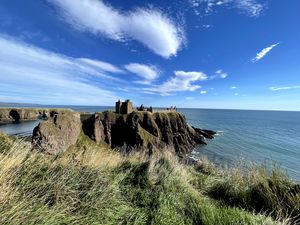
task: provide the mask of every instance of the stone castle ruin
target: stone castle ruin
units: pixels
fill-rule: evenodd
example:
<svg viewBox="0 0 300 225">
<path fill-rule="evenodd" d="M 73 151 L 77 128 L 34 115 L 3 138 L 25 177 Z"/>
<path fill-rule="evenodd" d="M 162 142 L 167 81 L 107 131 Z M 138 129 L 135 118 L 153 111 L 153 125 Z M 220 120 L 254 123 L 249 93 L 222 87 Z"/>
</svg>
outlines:
<svg viewBox="0 0 300 225">
<path fill-rule="evenodd" d="M 170 112 L 174 111 L 177 112 L 177 108 L 175 105 L 174 107 L 172 106 L 169 108 L 164 109 L 160 108 L 161 109 L 156 108 L 155 110 L 151 107 L 153 106 L 147 107 L 146 108 L 143 104 L 139 107 L 134 108 L 133 105 L 133 104 L 129 99 L 124 102 L 122 102 L 119 100 L 116 102 L 115 107 L 115 113 L 120 114 L 129 114 L 134 111 L 149 112 L 153 113 L 154 111 L 157 112 L 161 112 L 165 111 L 166 112 Z"/>
<path fill-rule="evenodd" d="M 126 102 L 121 102 L 120 100 L 116 102 L 116 104 L 115 109 L 116 113 L 121 114 L 128 114 L 132 112 L 133 112 L 133 105 L 131 101 L 129 100 L 124 101 Z"/>
</svg>

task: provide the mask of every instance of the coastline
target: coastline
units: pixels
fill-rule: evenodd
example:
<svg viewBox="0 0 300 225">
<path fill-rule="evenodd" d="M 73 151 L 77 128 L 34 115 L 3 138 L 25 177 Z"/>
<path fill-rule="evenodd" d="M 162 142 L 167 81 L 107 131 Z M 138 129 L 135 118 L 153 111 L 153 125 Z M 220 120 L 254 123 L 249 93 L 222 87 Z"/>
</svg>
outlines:
<svg viewBox="0 0 300 225">
<path fill-rule="evenodd" d="M 47 195 L 57 189 L 54 182 L 61 174 L 69 179 L 74 180 L 73 187 L 63 179 L 58 180 L 62 192 L 65 187 L 73 192 L 64 192 L 66 197 L 73 198 L 71 193 L 75 193 L 80 182 L 74 173 L 84 173 L 88 169 L 97 174 L 97 179 L 93 180 L 93 175 L 88 172 L 87 177 L 80 175 L 85 182 L 96 182 L 92 185 L 99 185 L 99 179 L 104 179 L 103 172 L 110 174 L 106 184 L 108 189 L 120 189 L 122 194 L 113 201 L 123 200 L 117 204 L 126 207 L 130 205 L 136 207 L 133 212 L 138 213 L 140 209 L 145 209 L 148 213 L 143 216 L 148 221 L 157 221 L 162 224 L 166 217 L 160 217 L 158 212 L 152 208 L 152 204 L 157 204 L 161 212 L 167 213 L 170 219 L 172 199 L 167 200 L 166 205 L 152 196 L 159 195 L 176 199 L 176 204 L 193 213 L 188 216 L 184 212 L 179 218 L 198 220 L 208 216 L 207 211 L 204 215 L 200 214 L 204 209 L 214 213 L 209 219 L 211 224 L 215 224 L 218 220 L 231 222 L 236 221 L 243 224 L 287 224 L 282 221 L 298 221 L 298 211 L 289 209 L 299 207 L 297 197 L 300 193 L 300 184 L 295 183 L 283 172 L 277 168 L 267 168 L 262 166 L 252 167 L 239 167 L 222 169 L 205 158 L 192 158 L 189 153 L 199 144 L 205 144 L 206 138 L 212 138 L 218 133 L 193 127 L 188 124 L 184 115 L 173 111 L 152 113 L 148 112 L 134 112 L 123 115 L 109 111 L 93 114 L 83 114 L 68 110 L 50 111 L 48 118 L 33 129 L 32 144 L 25 140 L 0 134 L 0 153 L 9 156 L 2 159 L 6 165 L 13 165 L 22 168 L 22 172 L 15 178 L 31 183 L 30 193 L 26 192 L 27 184 L 12 186 L 12 190 L 23 190 L 22 196 L 18 201 L 22 207 L 27 207 L 28 198 L 34 191 L 32 205 L 37 208 L 40 197 L 48 199 Z M 58 196 L 54 196 L 49 200 L 44 201 L 49 209 L 66 204 L 65 200 L 57 200 Z M 5 178 L 12 176 L 8 171 L 0 169 L 0 182 L 5 183 Z M 26 217 L 19 209 L 18 213 L 22 215 L 26 221 L 35 221 L 31 211 Z M 4 205 L 4 213 L 8 215 L 12 213 L 9 207 Z M 89 193 L 97 198 L 93 191 L 88 188 L 81 193 Z M 62 218 L 70 218 L 78 215 L 65 213 Z M 47 185 L 47 190 L 40 193 L 40 185 Z M 43 181 L 38 179 L 35 174 L 42 172 Z M 44 220 L 49 212 L 46 208 L 42 213 Z M 93 219 L 96 214 L 93 210 L 93 216 L 85 216 L 86 220 Z M 189 205 L 185 199 L 193 199 L 194 205 Z M 79 218 L 81 204 L 86 204 L 82 199 L 78 206 Z M 19 164 L 13 163 L 17 155 L 20 159 Z M 177 189 L 184 190 L 182 199 Z M 88 204 L 93 208 L 98 207 L 88 200 Z M 275 212 L 279 210 L 282 212 L 280 219 Z M 105 214 L 102 219 L 112 219 L 109 215 Z M 178 209 L 171 217 L 177 219 Z M 119 210 L 117 206 L 111 213 L 116 214 Z M 52 169 L 53 165 L 58 165 L 53 175 Z M 100 211 L 111 209 L 104 205 Z M 104 204 L 102 197 L 96 201 Z M 115 180 L 120 176 L 126 176 L 121 180 Z M 3 215 L 3 219 L 14 221 Z M 7 194 L 5 198 L 15 198 Z M 88 211 L 93 209 L 85 207 Z M 26 170 L 30 171 L 28 176 Z M 149 217 L 149 213 L 154 216 Z"/>
<path fill-rule="evenodd" d="M 197 157 L 205 155 L 213 162 L 217 164 L 231 167 L 243 158 L 248 161 L 255 162 L 259 164 L 267 164 L 271 166 L 275 160 L 294 180 L 300 180 L 298 163 L 294 159 L 300 156 L 296 150 L 300 145 L 300 138 L 293 137 L 291 132 L 297 133 L 298 122 L 299 113 L 286 114 L 285 112 L 272 113 L 260 111 L 249 111 L 192 110 L 187 110 L 179 109 L 180 112 L 186 115 L 187 121 L 190 124 L 197 127 L 204 127 L 216 130 L 223 130 L 223 135 L 217 135 L 213 141 L 199 149 L 195 148 L 196 154 L 198 151 Z M 79 107 L 85 111 L 107 110 L 107 107 L 87 108 Z M 7 129 L 12 129 L 11 133 L 14 128 L 7 127 Z M 33 130 L 33 126 L 29 129 Z M 276 123 L 271 121 L 277 121 Z"/>
</svg>

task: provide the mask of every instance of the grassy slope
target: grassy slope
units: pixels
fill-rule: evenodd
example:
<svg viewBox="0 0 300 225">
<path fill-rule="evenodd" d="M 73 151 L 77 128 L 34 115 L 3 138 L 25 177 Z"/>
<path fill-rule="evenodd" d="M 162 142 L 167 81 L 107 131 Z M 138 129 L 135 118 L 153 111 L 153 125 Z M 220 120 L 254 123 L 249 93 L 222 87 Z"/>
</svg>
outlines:
<svg viewBox="0 0 300 225">
<path fill-rule="evenodd" d="M 225 174 L 215 168 L 211 164 L 203 163 L 194 168 L 182 165 L 171 155 L 158 153 L 149 158 L 140 153 L 124 157 L 119 154 L 108 149 L 107 145 L 97 145 L 82 135 L 77 144 L 59 157 L 46 156 L 30 150 L 30 146 L 22 141 L 0 135 L 0 224 L 213 224 L 288 224 L 287 219 L 283 222 L 254 212 L 247 198 L 247 191 L 253 183 L 249 177 L 238 177 L 238 173 Z M 299 208 L 299 194 L 293 205 Z M 268 195 L 267 197 L 276 198 Z"/>
</svg>

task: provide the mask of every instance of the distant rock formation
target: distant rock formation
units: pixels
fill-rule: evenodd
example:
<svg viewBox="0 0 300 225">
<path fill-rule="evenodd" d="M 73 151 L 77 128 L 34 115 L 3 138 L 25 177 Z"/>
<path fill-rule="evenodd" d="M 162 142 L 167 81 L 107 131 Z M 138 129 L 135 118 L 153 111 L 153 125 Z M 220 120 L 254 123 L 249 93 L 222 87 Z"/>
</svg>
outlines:
<svg viewBox="0 0 300 225">
<path fill-rule="evenodd" d="M 70 146 L 76 143 L 77 140 L 81 131 L 81 125 L 80 114 L 72 112 L 64 111 L 66 112 L 52 112 L 51 116 L 48 120 L 41 123 L 36 127 L 34 129 L 32 139 L 32 144 L 33 148 L 45 153 L 55 155 L 66 150 Z"/>
<path fill-rule="evenodd" d="M 24 109 L 6 108 L 0 108 L 0 123 L 5 123 L 22 121 L 31 120 L 35 120 L 44 115 L 46 113 L 42 110 L 34 109 Z"/>
<path fill-rule="evenodd" d="M 47 118 L 49 117 L 51 113 L 63 111 L 70 111 L 72 110 L 64 109 L 46 109 L 28 108 L 0 108 L 0 124 L 3 124 L 13 122 L 18 122 L 22 121 L 35 120 L 43 118 Z"/>
<path fill-rule="evenodd" d="M 98 143 L 105 142 L 113 148 L 120 148 L 129 151 L 133 149 L 145 149 L 152 151 L 154 148 L 161 149 L 165 147 L 169 147 L 175 150 L 178 155 L 183 155 L 191 152 L 194 147 L 198 144 L 206 144 L 205 139 L 207 138 L 212 139 L 215 133 L 214 131 L 195 128 L 187 124 L 186 119 L 182 114 L 172 111 L 174 112 L 158 112 L 153 114 L 149 112 L 133 112 L 127 115 L 121 115 L 110 112 L 99 113 L 83 121 L 83 132 Z"/>
</svg>

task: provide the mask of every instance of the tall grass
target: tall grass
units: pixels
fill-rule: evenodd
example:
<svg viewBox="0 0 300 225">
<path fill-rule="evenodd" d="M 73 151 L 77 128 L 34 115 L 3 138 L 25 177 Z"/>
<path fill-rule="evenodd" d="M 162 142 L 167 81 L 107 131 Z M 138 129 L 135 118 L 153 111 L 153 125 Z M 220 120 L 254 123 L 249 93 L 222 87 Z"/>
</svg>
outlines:
<svg viewBox="0 0 300 225">
<path fill-rule="evenodd" d="M 227 179 L 225 173 L 221 175 L 216 169 L 205 166 L 194 168 L 182 164 L 168 151 L 155 152 L 152 156 L 140 153 L 125 156 L 111 150 L 106 145 L 98 145 L 82 135 L 77 144 L 58 156 L 47 156 L 31 150 L 30 145 L 22 141 L 10 138 L 4 135 L 0 135 L 0 224 L 205 224 L 289 224 L 288 219 L 271 217 L 263 211 L 258 212 L 241 204 L 233 204 L 227 199 L 227 195 L 215 196 L 214 192 L 226 179 L 234 181 L 234 176 L 229 174 Z M 233 188 L 234 183 L 227 188 Z M 294 205 L 299 204 L 299 199 Z M 241 194 L 243 189 L 239 187 Z"/>
<path fill-rule="evenodd" d="M 217 200 L 224 205 L 242 208 L 249 211 L 253 211 L 257 213 L 264 213 L 269 215 L 276 219 L 285 218 L 296 224 L 300 222 L 300 185 L 293 182 L 286 173 L 282 171 L 279 167 L 275 165 L 271 168 L 267 169 L 266 165 L 252 166 L 246 168 L 241 166 L 236 168 L 224 171 L 217 168 L 206 160 L 204 160 L 203 163 L 199 162 L 195 169 L 201 173 L 195 173 L 195 178 L 192 182 L 196 188 L 206 195 Z"/>
</svg>

